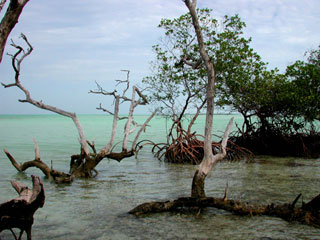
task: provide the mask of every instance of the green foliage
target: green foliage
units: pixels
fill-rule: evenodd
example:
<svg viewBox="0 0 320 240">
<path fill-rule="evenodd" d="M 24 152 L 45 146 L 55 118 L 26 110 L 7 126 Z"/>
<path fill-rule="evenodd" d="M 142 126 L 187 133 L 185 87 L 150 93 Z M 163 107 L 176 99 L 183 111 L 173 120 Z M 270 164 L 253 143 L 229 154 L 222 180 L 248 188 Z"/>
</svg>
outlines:
<svg viewBox="0 0 320 240">
<path fill-rule="evenodd" d="M 242 114 L 247 117 L 254 116 L 258 121 L 253 129 L 252 122 L 248 121 L 251 126 L 247 126 L 247 130 L 270 132 L 277 132 L 286 135 L 300 133 L 308 133 L 311 129 L 313 132 L 316 123 L 320 118 L 320 53 L 319 49 L 310 52 L 306 62 L 299 60 L 287 67 L 285 74 L 279 74 L 278 70 L 262 71 L 262 78 L 255 79 L 253 87 L 249 84 L 244 98 L 239 103 L 239 112 L 245 108 L 250 115 Z M 234 108 L 237 105 L 233 103 Z"/>
<path fill-rule="evenodd" d="M 203 36 L 207 51 L 214 65 L 215 73 L 215 104 L 221 107 L 229 106 L 234 111 L 241 113 L 244 118 L 244 124 L 240 132 L 248 134 L 255 132 L 276 132 L 287 135 L 304 132 L 306 128 L 310 129 L 320 117 L 320 84 L 319 49 L 310 51 L 307 61 L 299 61 L 288 67 L 284 74 L 280 74 L 278 69 L 268 70 L 267 65 L 261 58 L 250 46 L 251 38 L 244 38 L 243 31 L 246 25 L 238 15 L 232 16 L 226 16 L 222 19 L 218 20 L 212 17 L 212 9 L 197 9 Z M 190 14 L 185 14 L 172 20 L 163 18 L 158 26 L 164 30 L 164 38 L 153 49 L 157 57 L 152 63 L 153 74 L 142 80 L 149 89 L 149 96 L 151 101 L 161 108 L 163 113 L 169 116 L 175 121 L 184 109 L 197 109 L 204 101 L 206 82 L 206 71 L 199 53 L 199 49 Z"/>
<path fill-rule="evenodd" d="M 311 122 L 315 120 L 320 120 L 320 45 L 318 49 L 310 51 L 308 58 L 306 62 L 302 61 L 297 61 L 293 64 L 287 67 L 286 74 L 289 81 L 288 102 L 291 104 L 287 106 L 292 112 L 295 112 L 302 116 L 305 120 Z"/>
<path fill-rule="evenodd" d="M 172 20 L 168 19 L 162 19 L 159 25 L 165 32 L 165 36 L 159 44 L 152 47 L 156 55 L 156 59 L 152 64 L 153 74 L 142 81 L 149 87 L 150 99 L 162 107 L 164 113 L 174 117 L 180 113 L 188 99 L 189 105 L 189 109 L 194 109 L 198 107 L 203 103 L 205 94 L 206 78 L 207 73 L 204 67 L 199 53 L 199 49 L 190 14 L 186 14 Z M 244 79 L 251 80 L 251 72 L 255 70 L 259 75 L 259 70 L 265 66 L 261 59 L 249 46 L 251 39 L 247 39 L 243 37 L 243 29 L 245 25 L 237 15 L 230 17 L 226 16 L 221 20 L 217 20 L 211 16 L 213 10 L 207 9 L 197 9 L 197 11 L 206 47 L 214 65 L 216 76 L 216 96 L 219 106 L 232 102 L 227 93 L 231 90 L 226 90 L 226 85 L 236 83 Z M 187 64 L 193 64 L 193 67 Z"/>
</svg>

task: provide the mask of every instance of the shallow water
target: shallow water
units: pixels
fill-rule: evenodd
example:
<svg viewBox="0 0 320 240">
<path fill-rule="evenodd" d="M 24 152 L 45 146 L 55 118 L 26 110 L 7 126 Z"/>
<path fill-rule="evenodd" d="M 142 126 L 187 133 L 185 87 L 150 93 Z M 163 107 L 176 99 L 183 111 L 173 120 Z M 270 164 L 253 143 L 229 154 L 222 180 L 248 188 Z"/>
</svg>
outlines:
<svg viewBox="0 0 320 240">
<path fill-rule="evenodd" d="M 267 217 L 240 217 L 221 210 L 207 209 L 198 217 L 191 214 L 179 214 L 167 213 L 150 215 L 137 218 L 126 213 L 138 204 L 149 201 L 173 199 L 183 196 L 189 196 L 192 177 L 196 167 L 187 165 L 167 164 L 154 159 L 149 149 L 145 148 L 139 154 L 138 158 L 125 159 L 120 163 L 110 160 L 105 160 L 98 165 L 99 176 L 92 180 L 76 179 L 72 185 L 57 186 L 43 178 L 46 194 L 45 207 L 36 211 L 33 229 L 33 239 L 184 239 L 320 239 L 320 229 L 314 228 L 296 223 L 289 223 L 277 218 Z M 320 171 L 320 160 L 289 158 L 275 158 L 262 156 L 249 163 L 241 162 L 220 162 L 206 179 L 206 192 L 208 196 L 223 197 L 225 184 L 229 182 L 229 198 L 258 203 L 279 203 L 292 202 L 297 194 L 303 193 L 304 202 L 319 193 Z M 48 163 L 52 160 L 55 168 L 67 171 L 70 155 L 79 151 L 75 128 L 70 120 L 54 115 L 42 116 L 0 116 L 0 148 L 7 148 L 19 162 L 34 159 L 32 137 L 38 141 L 42 160 Z M 0 203 L 17 196 L 10 184 L 9 180 L 17 180 L 30 186 L 30 174 L 43 175 L 36 169 L 30 169 L 23 173 L 17 173 L 4 154 L 0 154 Z M 84 126 L 88 139 L 95 139 L 98 150 L 108 139 L 109 126 L 111 119 L 101 115 L 95 116 L 81 116 L 80 121 Z M 165 119 L 153 119 L 151 126 L 142 138 L 148 138 L 158 141 L 165 141 Z M 222 130 L 229 116 L 216 116 L 215 123 L 217 133 Z M 13 239 L 10 232 L 6 231 L 0 234 L 2 239 Z M 202 118 L 195 127 L 203 128 Z M 123 129 L 123 122 L 118 129 Z M 146 118 L 140 115 L 137 119 Z"/>
</svg>

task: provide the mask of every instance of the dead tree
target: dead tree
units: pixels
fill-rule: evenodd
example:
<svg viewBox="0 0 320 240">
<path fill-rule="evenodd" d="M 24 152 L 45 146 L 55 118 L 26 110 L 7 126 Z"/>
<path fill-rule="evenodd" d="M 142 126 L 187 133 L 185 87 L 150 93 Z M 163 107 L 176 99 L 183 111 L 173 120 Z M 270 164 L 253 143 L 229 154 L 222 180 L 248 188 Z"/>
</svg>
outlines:
<svg viewBox="0 0 320 240">
<path fill-rule="evenodd" d="M 45 194 L 44 190 L 43 185 L 39 177 L 32 176 L 33 188 L 32 190 L 18 182 L 13 181 L 11 182 L 12 186 L 17 192 L 19 195 L 19 197 L 11 200 L 4 203 L 0 204 L 0 233 L 4 230 L 10 230 L 16 239 L 20 240 L 24 231 L 26 232 L 28 240 L 31 240 L 31 231 L 34 220 L 33 216 L 37 209 L 42 208 L 45 202 Z M 20 229 L 20 233 L 18 239 L 13 230 L 15 228 Z"/>
<path fill-rule="evenodd" d="M 60 172 L 48 167 L 45 163 L 40 160 L 40 154 L 38 157 L 39 150 L 37 145 L 35 143 L 36 153 L 36 159 L 19 165 L 6 149 L 5 152 L 7 156 L 18 171 L 23 171 L 29 167 L 36 167 L 42 170 L 47 177 L 53 179 L 58 183 L 62 182 L 67 183 L 71 182 L 74 177 L 81 177 L 90 178 L 96 176 L 97 172 L 94 168 L 105 158 L 110 158 L 119 161 L 125 158 L 133 156 L 135 154 L 137 147 L 137 140 L 142 132 L 156 112 L 151 115 L 141 127 L 133 142 L 132 147 L 129 151 L 127 147 L 128 139 L 128 135 L 136 129 L 137 125 L 133 120 L 133 113 L 135 106 L 143 104 L 147 104 L 147 99 L 138 88 L 134 86 L 131 99 L 126 97 L 125 94 L 129 87 L 129 80 L 128 78 L 126 91 L 121 95 L 116 95 L 116 89 L 113 93 L 105 94 L 106 95 L 113 95 L 115 98 L 114 111 L 113 115 L 114 117 L 111 136 L 107 145 L 98 152 L 96 150 L 94 144 L 89 142 L 86 138 L 82 127 L 78 119 L 76 114 L 45 104 L 41 101 L 37 101 L 32 98 L 30 92 L 21 84 L 20 77 L 21 62 L 32 52 L 33 48 L 24 34 L 21 34 L 21 38 L 27 43 L 28 49 L 25 51 L 21 46 L 17 45 L 12 41 L 11 45 L 17 49 L 17 52 L 12 57 L 12 65 L 15 72 L 15 82 L 10 84 L 1 83 L 5 88 L 14 87 L 18 87 L 25 95 L 25 99 L 18 100 L 23 103 L 29 103 L 39 108 L 43 109 L 71 118 L 76 126 L 79 136 L 79 140 L 81 148 L 80 153 L 75 155 L 71 156 L 70 168 L 69 173 Z M 124 101 L 131 101 L 131 104 L 128 119 L 125 130 L 122 151 L 120 152 L 112 152 L 116 131 L 120 101 L 121 99 Z M 139 96 L 139 100 L 135 100 L 135 96 L 136 92 Z M 134 125 L 134 129 L 130 129 L 132 124 Z M 89 145 L 92 150 L 94 152 L 90 152 Z"/>
<path fill-rule="evenodd" d="M 117 80 L 118 84 L 122 83 L 126 84 L 126 87 L 122 93 L 123 94 L 118 94 L 117 89 L 112 92 L 105 91 L 97 82 L 97 90 L 91 90 L 89 93 L 106 95 L 115 97 L 115 108 L 114 113 L 102 107 L 101 102 L 97 109 L 106 112 L 114 117 L 114 122 L 113 131 L 116 131 L 117 119 L 121 120 L 126 119 L 127 121 L 125 125 L 123 138 L 122 145 L 122 151 L 117 153 L 118 152 L 111 152 L 110 149 L 106 157 L 119 161 L 121 161 L 123 158 L 133 156 L 137 149 L 137 142 L 141 134 L 146 128 L 151 119 L 154 117 L 157 112 L 157 110 L 154 111 L 140 128 L 135 137 L 132 143 L 131 149 L 128 149 L 128 143 L 130 134 L 134 133 L 138 126 L 138 123 L 134 121 L 133 116 L 134 111 L 136 107 L 140 105 L 144 105 L 148 104 L 148 100 L 136 86 L 132 86 L 132 98 L 127 98 L 126 93 L 130 87 L 130 80 L 129 82 L 130 70 L 120 70 L 127 73 L 127 80 Z M 130 102 L 129 112 L 127 117 L 119 117 L 118 115 L 120 100 L 123 102 Z M 136 93 L 140 97 L 136 101 Z"/>
<path fill-rule="evenodd" d="M 25 6 L 29 1 L 30 0 L 10 0 L 10 2 L 6 12 L 3 17 L 0 24 L 0 63 L 1 63 L 6 43 L 10 33 L 15 26 L 21 14 L 23 9 Z M 6 2 L 6 0 L 1 0 L 0 5 L 0 14 Z"/>
<path fill-rule="evenodd" d="M 197 35 L 201 56 L 206 67 L 208 75 L 207 96 L 207 110 L 205 130 L 204 149 L 204 158 L 194 175 L 192 184 L 191 197 L 181 198 L 171 201 L 144 203 L 128 212 L 137 216 L 146 213 L 155 213 L 169 211 L 180 211 L 184 208 L 201 210 L 206 207 L 213 207 L 226 210 L 241 215 L 264 215 L 280 217 L 288 221 L 296 221 L 318 227 L 320 227 L 320 194 L 309 202 L 299 207 L 294 207 L 301 196 L 300 193 L 292 203 L 280 205 L 271 204 L 265 206 L 251 205 L 239 201 L 229 200 L 227 196 L 228 190 L 227 186 L 224 198 L 210 198 L 205 196 L 204 186 L 205 178 L 214 165 L 226 155 L 226 145 L 232 124 L 233 119 L 231 119 L 225 131 L 221 146 L 221 152 L 213 156 L 211 142 L 212 121 L 213 111 L 214 83 L 214 68 L 204 46 L 201 31 L 195 9 L 196 7 L 196 0 L 183 0 L 188 8 L 192 17 L 194 27 Z"/>
</svg>

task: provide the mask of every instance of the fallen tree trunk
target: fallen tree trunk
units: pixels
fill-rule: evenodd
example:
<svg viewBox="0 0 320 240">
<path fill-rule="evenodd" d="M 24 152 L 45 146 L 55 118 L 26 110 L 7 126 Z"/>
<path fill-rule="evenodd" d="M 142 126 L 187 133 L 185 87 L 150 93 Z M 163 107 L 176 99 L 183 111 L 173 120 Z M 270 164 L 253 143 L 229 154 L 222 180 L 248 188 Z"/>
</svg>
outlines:
<svg viewBox="0 0 320 240">
<path fill-rule="evenodd" d="M 295 207 L 297 201 L 301 194 L 299 194 L 297 198 L 290 204 L 276 205 L 272 203 L 268 205 L 256 205 L 234 200 L 227 200 L 226 197 L 222 198 L 207 197 L 203 198 L 182 197 L 175 200 L 160 202 L 154 202 L 144 203 L 132 209 L 129 213 L 137 216 L 150 213 L 173 212 L 182 212 L 186 209 L 190 210 L 195 209 L 198 211 L 207 207 L 212 207 L 225 210 L 237 215 L 248 215 L 246 216 L 262 215 L 278 217 L 290 222 L 294 221 L 320 228 L 320 194 L 306 204 L 304 204 L 300 207 Z"/>
<path fill-rule="evenodd" d="M 21 238 L 24 231 L 25 231 L 27 235 L 27 239 L 31 240 L 31 231 L 34 220 L 33 216 L 37 209 L 43 207 L 45 200 L 45 194 L 44 190 L 43 185 L 39 177 L 32 176 L 33 188 L 32 190 L 18 182 L 12 181 L 11 183 L 13 187 L 18 193 L 19 197 L 11 200 L 0 205 L 0 233 L 4 230 L 10 230 L 16 239 L 22 239 Z M 14 232 L 13 233 L 13 228 L 17 228 L 21 230 L 20 231 L 19 238 L 17 238 Z"/>
</svg>

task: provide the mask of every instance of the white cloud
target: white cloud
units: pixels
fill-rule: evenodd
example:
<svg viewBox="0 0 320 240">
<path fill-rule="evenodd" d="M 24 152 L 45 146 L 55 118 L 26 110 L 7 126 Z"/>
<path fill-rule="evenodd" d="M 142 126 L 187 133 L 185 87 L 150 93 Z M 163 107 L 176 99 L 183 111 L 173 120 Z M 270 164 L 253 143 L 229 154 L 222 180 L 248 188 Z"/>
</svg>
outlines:
<svg viewBox="0 0 320 240">
<path fill-rule="evenodd" d="M 73 91 L 86 92 L 85 86 L 91 85 L 94 80 L 110 81 L 118 77 L 120 68 L 129 68 L 132 72 L 133 79 L 140 79 L 149 72 L 149 61 L 153 59 L 151 46 L 158 42 L 162 32 L 157 26 L 162 18 L 170 18 L 177 17 L 188 11 L 181 0 L 142 0 L 138 1 L 126 0 L 119 1 L 109 0 L 70 0 L 66 1 L 58 0 L 53 1 L 33 0 L 26 5 L 18 24 L 10 36 L 16 40 L 21 32 L 25 32 L 29 38 L 35 49 L 31 56 L 22 64 L 23 79 L 30 88 L 35 89 L 40 81 L 56 83 L 72 81 L 81 82 Z M 282 70 L 288 64 L 302 57 L 303 53 L 307 50 L 318 46 L 320 37 L 318 29 L 320 24 L 320 1 L 316 0 L 301 1 L 295 0 L 228 0 L 224 1 L 210 0 L 198 1 L 198 6 L 212 8 L 217 17 L 238 14 L 246 23 L 245 35 L 253 37 L 252 46 L 272 67 L 279 66 Z M 18 89 L 5 90 L 0 87 L 0 114 L 21 109 L 21 104 L 11 99 L 17 99 Z M 0 66 L 0 80 L 5 81 L 13 76 L 10 59 L 6 56 Z M 60 84 L 52 84 L 49 95 L 59 92 Z M 79 111 L 83 112 L 82 108 L 73 104 Z M 68 101 L 68 95 L 63 97 Z M 7 47 L 6 51 L 13 52 Z"/>
</svg>

